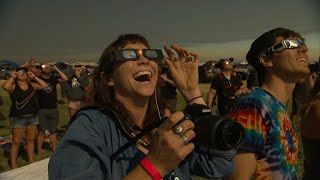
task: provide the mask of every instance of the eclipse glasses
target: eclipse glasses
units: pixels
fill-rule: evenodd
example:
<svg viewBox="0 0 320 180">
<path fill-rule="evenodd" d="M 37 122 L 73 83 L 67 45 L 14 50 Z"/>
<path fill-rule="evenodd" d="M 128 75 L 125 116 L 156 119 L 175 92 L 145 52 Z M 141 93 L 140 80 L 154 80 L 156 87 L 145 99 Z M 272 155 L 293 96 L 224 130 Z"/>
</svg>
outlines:
<svg viewBox="0 0 320 180">
<path fill-rule="evenodd" d="M 294 38 L 296 39 L 287 39 L 278 44 L 277 44 L 273 46 L 272 46 L 261 53 L 262 54 L 274 52 L 280 52 L 286 49 L 290 49 L 297 48 L 301 46 L 303 46 L 307 47 L 303 40 L 298 38 Z"/>
<path fill-rule="evenodd" d="M 120 50 L 114 51 L 115 55 L 115 60 L 123 61 L 132 60 L 138 60 L 142 54 L 146 59 L 153 60 L 153 61 L 160 62 L 164 57 L 162 51 L 159 49 L 123 49 L 125 50 Z"/>
</svg>

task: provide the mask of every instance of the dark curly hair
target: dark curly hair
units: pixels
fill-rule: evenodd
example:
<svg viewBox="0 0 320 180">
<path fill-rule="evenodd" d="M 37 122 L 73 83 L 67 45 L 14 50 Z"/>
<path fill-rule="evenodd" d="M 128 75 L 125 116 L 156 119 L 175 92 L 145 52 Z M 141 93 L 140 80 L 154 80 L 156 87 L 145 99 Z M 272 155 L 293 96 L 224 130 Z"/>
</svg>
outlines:
<svg viewBox="0 0 320 180">
<path fill-rule="evenodd" d="M 282 28 L 275 28 L 263 34 L 254 41 L 251 45 L 250 49 L 247 54 L 246 57 L 248 63 L 254 67 L 257 73 L 258 77 L 259 85 L 260 85 L 265 81 L 264 79 L 265 71 L 264 67 L 260 64 L 259 57 L 262 52 L 275 44 L 276 38 L 280 37 L 287 38 L 294 37 L 303 39 L 302 38 L 300 34 L 288 29 Z M 270 58 L 272 58 L 273 54 L 272 53 L 270 54 L 265 54 Z"/>
</svg>

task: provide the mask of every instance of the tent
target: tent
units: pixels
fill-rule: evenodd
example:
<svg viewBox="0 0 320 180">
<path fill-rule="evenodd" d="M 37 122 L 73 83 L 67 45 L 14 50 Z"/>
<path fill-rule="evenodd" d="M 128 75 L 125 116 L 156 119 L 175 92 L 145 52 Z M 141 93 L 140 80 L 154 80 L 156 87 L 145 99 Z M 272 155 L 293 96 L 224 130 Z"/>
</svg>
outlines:
<svg viewBox="0 0 320 180">
<path fill-rule="evenodd" d="M 9 60 L 2 60 L 1 62 L 0 60 L 0 64 L 3 63 L 4 64 L 8 64 L 16 68 L 20 66 L 19 64 L 18 64 L 13 61 Z"/>
</svg>

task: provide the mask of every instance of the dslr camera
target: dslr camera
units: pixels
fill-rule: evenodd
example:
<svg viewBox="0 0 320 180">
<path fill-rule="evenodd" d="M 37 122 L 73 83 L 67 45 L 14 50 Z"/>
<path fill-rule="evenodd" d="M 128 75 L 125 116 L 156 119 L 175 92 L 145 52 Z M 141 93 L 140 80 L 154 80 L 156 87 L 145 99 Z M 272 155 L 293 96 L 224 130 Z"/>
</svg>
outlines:
<svg viewBox="0 0 320 180">
<path fill-rule="evenodd" d="M 309 68 L 311 72 L 313 72 L 320 73 L 320 61 L 314 63 L 313 64 L 309 64 Z"/>
<path fill-rule="evenodd" d="M 187 105 L 183 111 L 186 119 L 192 120 L 195 125 L 194 129 L 196 136 L 193 142 L 195 146 L 205 150 L 212 149 L 223 151 L 231 150 L 232 149 L 236 149 L 240 146 L 243 141 L 245 137 L 245 130 L 241 124 L 225 117 L 220 117 L 212 114 L 212 109 L 207 106 L 199 104 L 193 104 L 191 105 Z"/>
</svg>

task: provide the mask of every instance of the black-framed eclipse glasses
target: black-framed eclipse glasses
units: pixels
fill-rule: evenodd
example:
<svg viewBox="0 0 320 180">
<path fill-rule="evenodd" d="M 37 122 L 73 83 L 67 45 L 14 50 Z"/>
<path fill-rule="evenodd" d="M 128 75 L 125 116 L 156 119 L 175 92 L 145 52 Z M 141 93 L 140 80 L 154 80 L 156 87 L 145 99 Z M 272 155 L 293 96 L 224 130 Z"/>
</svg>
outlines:
<svg viewBox="0 0 320 180">
<path fill-rule="evenodd" d="M 115 60 L 123 61 L 132 60 L 138 60 L 142 54 L 146 59 L 152 60 L 158 62 L 162 61 L 164 57 L 162 51 L 159 49 L 126 49 L 122 50 L 118 50 L 114 51 L 115 55 Z"/>
<path fill-rule="evenodd" d="M 267 49 L 262 52 L 261 54 L 264 54 L 274 52 L 280 52 L 286 49 L 290 49 L 297 48 L 301 46 L 303 46 L 307 47 L 305 43 L 302 39 L 296 38 L 294 39 L 287 39 L 283 41 L 282 42 L 270 47 L 270 48 Z"/>
</svg>

